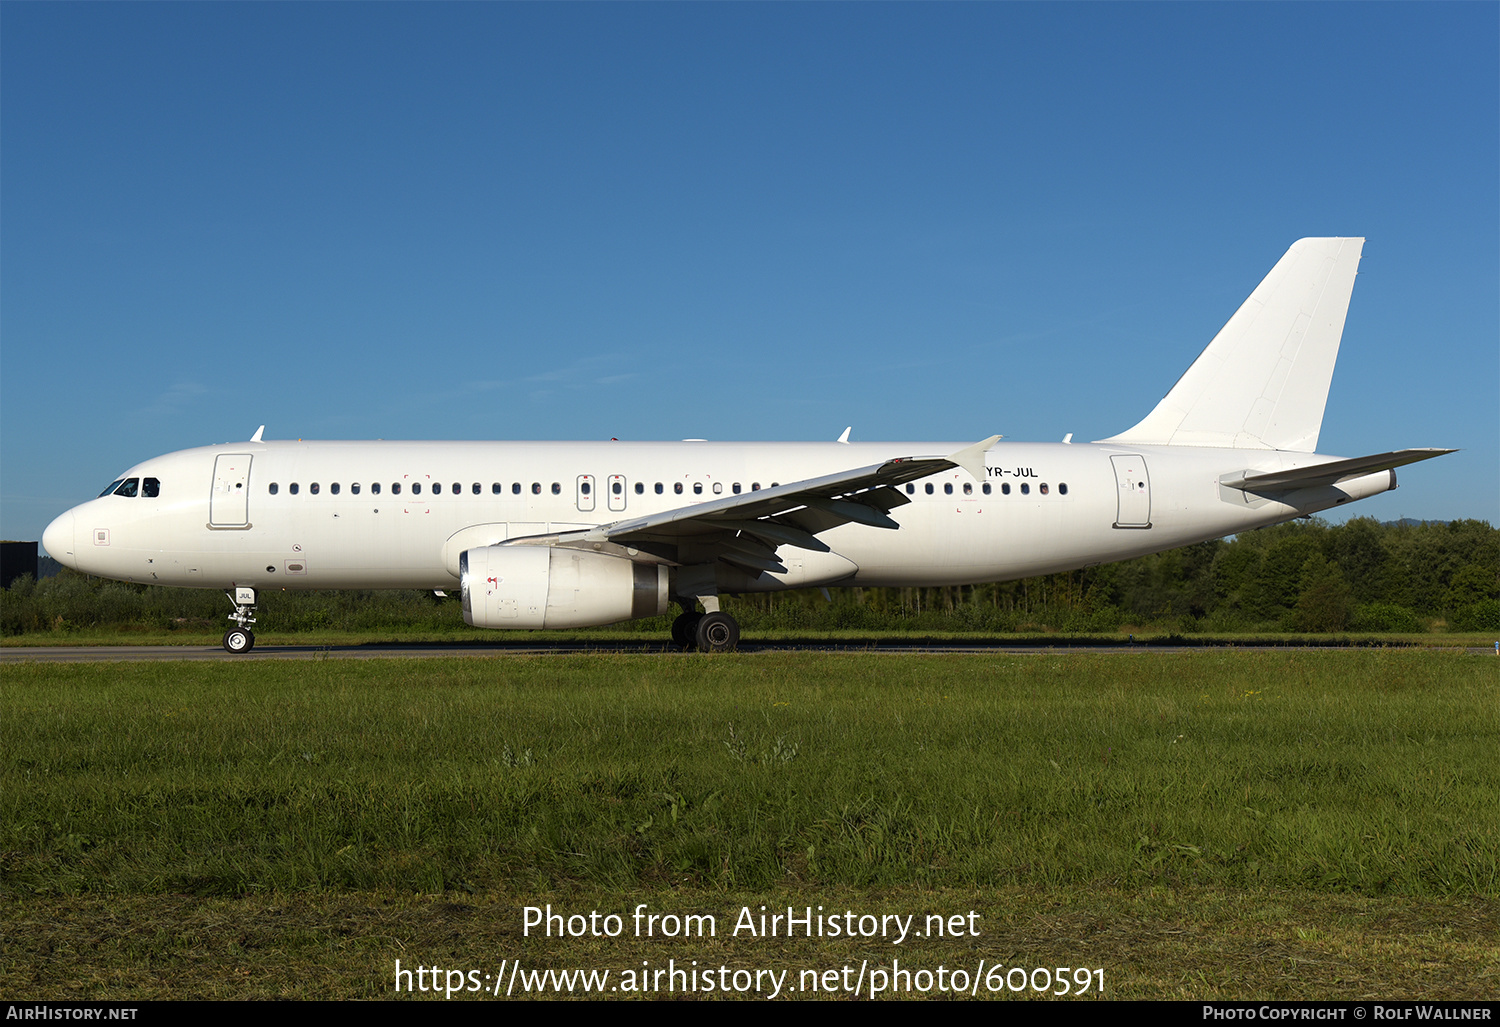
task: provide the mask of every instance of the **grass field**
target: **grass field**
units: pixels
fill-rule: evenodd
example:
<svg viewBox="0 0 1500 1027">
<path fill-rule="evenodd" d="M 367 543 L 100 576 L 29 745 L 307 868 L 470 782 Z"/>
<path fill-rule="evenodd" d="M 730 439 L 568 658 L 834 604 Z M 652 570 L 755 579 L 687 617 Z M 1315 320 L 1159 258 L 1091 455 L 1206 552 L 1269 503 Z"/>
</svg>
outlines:
<svg viewBox="0 0 1500 1027">
<path fill-rule="evenodd" d="M 6 997 L 392 996 L 395 961 L 492 973 L 501 959 L 524 959 L 528 968 L 641 967 L 641 961 L 801 971 L 899 958 L 911 965 L 1103 968 L 1106 997 L 1484 997 L 1500 992 L 1500 680 L 1493 657 L 1396 651 L 947 656 L 841 654 L 512 656 L 490 659 L 7 666 L 0 690 L 0 989 Z M 763 905 L 923 918 L 978 916 L 961 937 L 816 939 L 727 935 L 740 909 Z M 619 938 L 523 936 L 522 906 L 550 904 L 564 912 L 622 916 Z M 630 914 L 640 902 L 662 914 L 712 913 L 720 923 L 715 938 L 635 938 Z"/>
</svg>

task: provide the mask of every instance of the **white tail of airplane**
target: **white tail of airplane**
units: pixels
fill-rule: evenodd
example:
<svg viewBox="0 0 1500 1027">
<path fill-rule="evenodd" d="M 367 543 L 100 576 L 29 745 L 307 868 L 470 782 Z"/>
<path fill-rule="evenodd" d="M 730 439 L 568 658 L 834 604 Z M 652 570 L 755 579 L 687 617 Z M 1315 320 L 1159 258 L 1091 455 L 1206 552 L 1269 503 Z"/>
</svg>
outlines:
<svg viewBox="0 0 1500 1027">
<path fill-rule="evenodd" d="M 1130 430 L 1100 441 L 1123 444 L 1281 450 L 1314 453 L 1362 250 L 1364 238 L 1306 238 L 1294 243 L 1153 411 Z"/>
</svg>

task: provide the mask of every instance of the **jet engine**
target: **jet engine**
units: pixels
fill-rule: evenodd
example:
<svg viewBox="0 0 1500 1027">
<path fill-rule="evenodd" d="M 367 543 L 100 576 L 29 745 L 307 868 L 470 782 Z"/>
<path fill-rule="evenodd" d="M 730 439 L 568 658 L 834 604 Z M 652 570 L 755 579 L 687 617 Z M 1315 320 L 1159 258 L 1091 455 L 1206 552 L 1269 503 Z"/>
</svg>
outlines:
<svg viewBox="0 0 1500 1027">
<path fill-rule="evenodd" d="M 497 545 L 466 550 L 459 559 L 464 620 L 473 626 L 497 629 L 569 628 L 595 626 L 664 614 L 668 607 L 669 570 L 663 565 L 635 563 L 623 557 L 566 548 Z"/>
</svg>

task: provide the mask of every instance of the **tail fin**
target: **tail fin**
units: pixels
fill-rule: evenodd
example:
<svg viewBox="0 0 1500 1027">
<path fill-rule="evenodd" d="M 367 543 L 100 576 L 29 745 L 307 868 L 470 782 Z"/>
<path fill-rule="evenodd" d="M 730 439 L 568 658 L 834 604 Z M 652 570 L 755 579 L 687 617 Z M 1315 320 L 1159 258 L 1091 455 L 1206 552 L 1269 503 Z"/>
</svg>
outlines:
<svg viewBox="0 0 1500 1027">
<path fill-rule="evenodd" d="M 1293 245 L 1153 411 L 1130 430 L 1101 441 L 1132 444 L 1315 451 L 1364 238 L 1306 238 Z"/>
</svg>

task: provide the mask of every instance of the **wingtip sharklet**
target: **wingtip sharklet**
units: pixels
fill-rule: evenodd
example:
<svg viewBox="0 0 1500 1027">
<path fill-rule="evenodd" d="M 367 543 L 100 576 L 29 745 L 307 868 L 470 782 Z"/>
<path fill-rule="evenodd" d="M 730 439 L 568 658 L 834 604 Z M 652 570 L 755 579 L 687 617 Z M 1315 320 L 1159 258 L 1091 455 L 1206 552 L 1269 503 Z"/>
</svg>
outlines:
<svg viewBox="0 0 1500 1027">
<path fill-rule="evenodd" d="M 997 434 L 949 455 L 946 459 L 971 474 L 976 481 L 983 481 L 987 478 L 984 457 L 988 450 L 1004 436 Z"/>
</svg>

